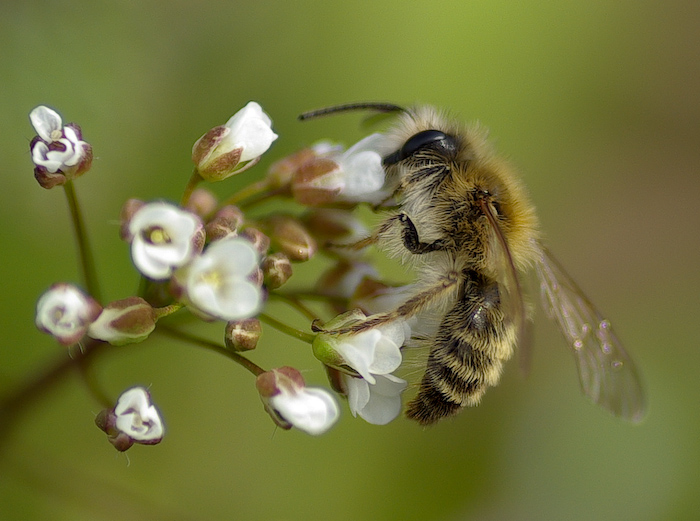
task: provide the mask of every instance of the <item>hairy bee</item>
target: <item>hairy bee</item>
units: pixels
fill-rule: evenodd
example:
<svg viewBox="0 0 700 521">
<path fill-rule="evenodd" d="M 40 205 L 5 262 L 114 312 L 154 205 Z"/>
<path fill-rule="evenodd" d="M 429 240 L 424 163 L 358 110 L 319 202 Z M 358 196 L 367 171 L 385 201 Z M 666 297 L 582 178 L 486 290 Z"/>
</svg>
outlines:
<svg viewBox="0 0 700 521">
<path fill-rule="evenodd" d="M 414 264 L 418 277 L 415 293 L 394 311 L 370 316 L 367 321 L 330 332 L 341 334 L 358 332 L 394 319 L 413 317 L 440 317 L 438 327 L 424 342 L 429 348 L 428 362 L 417 394 L 407 405 L 406 416 L 426 426 L 459 412 L 462 408 L 478 404 L 487 387 L 497 385 L 504 365 L 522 341 L 526 313 L 518 275 L 534 267 L 539 279 L 545 311 L 556 321 L 576 359 L 582 392 L 615 415 L 634 422 L 641 420 L 645 411 L 645 400 L 638 373 L 610 325 L 541 243 L 537 217 L 521 182 L 510 165 L 494 153 L 482 128 L 457 123 L 430 107 L 403 108 L 392 104 L 366 103 L 339 106 L 303 114 L 301 119 L 347 110 L 362 109 L 398 113 L 398 123 L 387 133 L 384 165 L 397 207 L 369 238 L 352 245 L 357 248 L 374 244 L 400 254 L 404 261 Z"/>
</svg>

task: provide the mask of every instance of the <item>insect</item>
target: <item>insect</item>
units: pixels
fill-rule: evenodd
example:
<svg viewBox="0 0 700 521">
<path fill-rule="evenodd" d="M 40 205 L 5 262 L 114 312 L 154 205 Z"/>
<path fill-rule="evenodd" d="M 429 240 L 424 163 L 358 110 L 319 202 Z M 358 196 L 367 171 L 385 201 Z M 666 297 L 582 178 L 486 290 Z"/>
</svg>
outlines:
<svg viewBox="0 0 700 521">
<path fill-rule="evenodd" d="M 393 320 L 416 317 L 420 320 L 437 319 L 438 328 L 422 341 L 430 350 L 417 395 L 407 404 L 407 417 L 427 426 L 478 403 L 489 386 L 497 385 L 504 365 L 518 346 L 524 352 L 523 333 L 526 316 L 519 276 L 533 267 L 538 277 L 545 311 L 558 324 L 576 360 L 582 393 L 615 415 L 637 423 L 645 413 L 645 398 L 637 371 L 607 319 L 599 312 L 541 242 L 537 217 L 520 180 L 511 165 L 496 155 L 479 125 L 463 125 L 426 106 L 407 108 L 385 103 L 363 103 L 338 106 L 302 114 L 300 120 L 348 110 L 364 109 L 398 114 L 398 121 L 386 135 L 386 149 L 383 164 L 396 207 L 371 236 L 351 246 L 357 248 L 375 244 L 397 254 L 414 266 L 417 274 L 416 291 L 396 309 L 368 317 L 366 321 L 327 332 L 341 334 L 356 333 Z"/>
</svg>

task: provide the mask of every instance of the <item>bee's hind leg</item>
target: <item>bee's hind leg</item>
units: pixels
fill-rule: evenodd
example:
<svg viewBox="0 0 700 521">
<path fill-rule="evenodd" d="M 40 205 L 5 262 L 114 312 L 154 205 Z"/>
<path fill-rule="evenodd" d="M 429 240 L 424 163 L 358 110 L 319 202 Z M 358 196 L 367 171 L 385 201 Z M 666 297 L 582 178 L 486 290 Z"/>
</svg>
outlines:
<svg viewBox="0 0 700 521">
<path fill-rule="evenodd" d="M 393 311 L 371 315 L 366 320 L 340 328 L 327 330 L 313 323 L 311 329 L 315 332 L 320 332 L 337 335 L 346 334 L 354 334 L 374 328 L 395 320 L 409 318 L 424 310 L 437 300 L 454 291 L 458 288 L 459 274 L 454 271 L 450 271 L 436 281 L 434 285 L 417 293 L 409 298 L 400 306 Z"/>
</svg>

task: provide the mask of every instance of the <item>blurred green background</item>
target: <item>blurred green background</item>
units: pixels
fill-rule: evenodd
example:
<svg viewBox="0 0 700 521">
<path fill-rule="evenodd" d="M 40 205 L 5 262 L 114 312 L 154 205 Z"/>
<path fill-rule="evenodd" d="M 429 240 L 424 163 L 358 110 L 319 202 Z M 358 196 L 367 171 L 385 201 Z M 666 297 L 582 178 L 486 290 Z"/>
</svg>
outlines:
<svg viewBox="0 0 700 521">
<path fill-rule="evenodd" d="M 639 427 L 621 423 L 580 397 L 574 363 L 554 325 L 537 316 L 533 370 L 524 380 L 513 362 L 479 407 L 425 431 L 402 418 L 385 427 L 370 426 L 344 408 L 342 421 L 322 438 L 277 430 L 262 409 L 250 375 L 225 358 L 178 343 L 153 342 L 114 350 L 99 359 L 95 369 L 103 385 L 115 395 L 135 382 L 149 386 L 166 419 L 168 432 L 160 446 L 135 448 L 118 456 L 92 422 L 99 408 L 75 376 L 48 391 L 14 426 L 0 461 L 0 519 L 74 520 L 317 520 L 665 520 L 696 519 L 700 510 L 699 263 L 698 167 L 700 135 L 700 4 L 696 2 L 453 1 L 270 2 L 215 1 L 5 2 L 0 9 L 0 141 L 4 157 L 1 214 L 2 274 L 0 392 L 6 392 L 64 352 L 32 325 L 36 298 L 54 281 L 78 281 L 72 235 L 62 192 L 42 190 L 33 179 L 28 143 L 33 134 L 27 115 L 34 106 L 46 103 L 80 125 L 96 153 L 92 171 L 77 182 L 107 299 L 133 295 L 136 283 L 126 245 L 118 240 L 118 211 L 127 197 L 177 199 L 189 176 L 191 144 L 253 98 L 271 115 L 280 138 L 261 166 L 249 174 L 261 175 L 270 161 L 324 136 L 351 143 L 362 136 L 359 115 L 339 116 L 302 124 L 294 118 L 301 111 L 349 101 L 372 100 L 431 103 L 487 125 L 499 148 L 521 168 L 552 250 L 613 322 L 644 374 L 650 402 L 649 416 Z M 267 332 L 263 346 L 250 357 L 265 367 L 289 364 L 304 370 L 308 382 L 324 384 L 324 374 L 304 345 Z M 222 195 L 242 182 L 236 179 L 215 188 Z M 218 340 L 221 325 L 200 330 Z"/>
</svg>

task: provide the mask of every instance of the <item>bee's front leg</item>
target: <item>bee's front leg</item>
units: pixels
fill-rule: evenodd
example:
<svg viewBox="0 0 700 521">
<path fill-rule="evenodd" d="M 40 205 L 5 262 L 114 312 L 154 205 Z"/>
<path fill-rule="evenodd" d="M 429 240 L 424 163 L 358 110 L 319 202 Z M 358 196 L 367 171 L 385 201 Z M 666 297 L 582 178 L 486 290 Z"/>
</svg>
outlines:
<svg viewBox="0 0 700 521">
<path fill-rule="evenodd" d="M 398 220 L 403 224 L 403 242 L 408 251 L 413 254 L 423 254 L 439 250 L 445 250 L 447 246 L 447 241 L 444 239 L 438 239 L 430 243 L 425 242 L 421 242 L 415 225 L 407 214 L 402 212 L 403 213 L 398 214 Z"/>
</svg>

